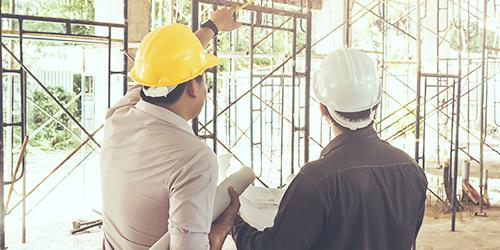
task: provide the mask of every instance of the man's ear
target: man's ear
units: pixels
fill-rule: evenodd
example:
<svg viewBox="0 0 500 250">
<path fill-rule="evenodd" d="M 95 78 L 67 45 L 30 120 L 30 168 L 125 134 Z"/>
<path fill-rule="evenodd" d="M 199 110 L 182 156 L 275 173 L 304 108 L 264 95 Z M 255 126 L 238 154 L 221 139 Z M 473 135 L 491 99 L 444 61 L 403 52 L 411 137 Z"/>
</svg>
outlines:
<svg viewBox="0 0 500 250">
<path fill-rule="evenodd" d="M 335 122 L 334 124 L 333 119 L 327 107 L 324 105 L 320 103 L 320 112 L 323 118 L 327 120 L 327 122 L 331 125 L 335 125 Z"/>
<path fill-rule="evenodd" d="M 320 112 L 323 117 L 328 118 L 330 117 L 330 114 L 326 106 L 320 103 Z"/>
<path fill-rule="evenodd" d="M 186 86 L 185 90 L 187 95 L 193 98 L 196 98 L 199 94 L 199 87 L 196 85 L 198 84 L 195 79 L 191 79 L 186 85 Z"/>
</svg>

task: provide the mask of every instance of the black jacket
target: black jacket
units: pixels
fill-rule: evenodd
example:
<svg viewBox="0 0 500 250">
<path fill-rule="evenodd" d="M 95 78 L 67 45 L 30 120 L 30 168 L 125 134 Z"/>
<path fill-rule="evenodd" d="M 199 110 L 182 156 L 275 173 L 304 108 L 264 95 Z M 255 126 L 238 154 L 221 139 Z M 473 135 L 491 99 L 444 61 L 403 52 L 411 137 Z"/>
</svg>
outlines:
<svg viewBox="0 0 500 250">
<path fill-rule="evenodd" d="M 338 136 L 323 150 L 320 159 L 306 164 L 290 185 L 281 202 L 273 227 L 258 231 L 238 217 L 232 228 L 232 235 L 236 242 L 237 249 L 273 250 L 316 249 L 345 249 L 349 250 L 364 249 L 398 249 L 411 249 L 420 228 L 424 213 L 427 182 L 424 172 L 411 157 L 380 139 L 372 127 L 355 131 L 349 131 Z"/>
</svg>

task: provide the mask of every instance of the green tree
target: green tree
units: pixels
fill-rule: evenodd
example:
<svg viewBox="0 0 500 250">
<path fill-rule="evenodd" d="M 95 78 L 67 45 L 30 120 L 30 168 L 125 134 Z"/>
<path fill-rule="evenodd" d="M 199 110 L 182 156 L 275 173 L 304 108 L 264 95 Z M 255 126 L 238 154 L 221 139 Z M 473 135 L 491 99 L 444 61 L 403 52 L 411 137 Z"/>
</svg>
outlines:
<svg viewBox="0 0 500 250">
<path fill-rule="evenodd" d="M 73 129 L 73 123 L 67 114 L 65 113 L 57 117 L 58 122 L 51 120 L 34 138 L 30 138 L 31 145 L 47 150 L 62 149 L 66 149 L 74 147 L 79 144 L 79 140 L 63 127 Z M 42 110 L 39 109 L 33 105 L 31 105 L 30 119 L 28 117 L 28 131 L 34 131 L 47 122 L 50 118 L 48 114 L 55 115 L 60 109 L 58 105 L 42 90 L 39 89 L 34 91 L 32 99 Z M 67 91 L 60 87 L 48 87 L 49 91 L 59 100 L 64 104 L 68 102 L 75 97 L 75 94 Z M 81 108 L 77 101 L 68 107 L 69 112 L 79 120 L 81 120 Z M 74 133 L 79 135 L 78 131 L 72 131 Z"/>
<path fill-rule="evenodd" d="M 483 28 L 478 26 L 478 23 L 470 22 L 467 26 L 467 23 L 464 19 L 462 27 L 462 39 L 464 43 L 464 50 L 478 53 L 481 52 L 483 40 Z M 459 49 L 459 38 L 458 29 L 454 28 L 452 31 L 450 40 L 451 48 L 458 51 Z M 486 35 L 486 44 L 492 47 L 498 46 L 498 44 L 494 44 L 495 40 L 496 32 L 498 31 L 492 30 L 487 30 Z"/>
<path fill-rule="evenodd" d="M 4 0 L 2 3 L 2 13 L 11 13 L 13 6 L 16 14 L 52 17 L 82 20 L 94 20 L 95 16 L 94 0 L 72 0 L 68 1 L 54 0 Z M 52 32 L 64 32 L 65 28 L 64 24 L 33 22 L 26 21 L 22 23 L 24 30 Z M 71 30 L 76 34 L 84 34 L 89 35 L 94 34 L 94 27 L 90 26 L 86 26 L 72 25 Z M 18 24 L 16 24 L 16 29 Z"/>
</svg>

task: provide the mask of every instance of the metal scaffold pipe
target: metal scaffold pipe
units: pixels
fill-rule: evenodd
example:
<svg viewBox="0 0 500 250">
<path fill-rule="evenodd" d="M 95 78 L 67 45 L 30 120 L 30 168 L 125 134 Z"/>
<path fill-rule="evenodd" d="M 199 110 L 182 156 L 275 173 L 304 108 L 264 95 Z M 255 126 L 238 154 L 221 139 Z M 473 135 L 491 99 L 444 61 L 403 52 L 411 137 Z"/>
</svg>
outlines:
<svg viewBox="0 0 500 250">
<path fill-rule="evenodd" d="M 487 122 L 486 117 L 486 113 L 487 97 L 485 92 L 486 90 L 486 66 L 486 50 L 487 28 L 487 7 L 488 1 L 484 0 L 483 21 L 483 26 L 482 43 L 481 52 L 482 56 L 481 63 L 481 80 L 480 115 L 480 127 L 479 158 L 479 168 L 480 166 L 479 175 L 479 187 L 480 191 L 479 204 L 480 213 L 483 213 L 483 183 L 484 161 L 484 146 L 486 134 Z"/>
<path fill-rule="evenodd" d="M 4 126 L 3 115 L 4 112 L 3 109 L 3 60 L 1 60 L 3 57 L 3 48 L 1 45 L 0 47 L 0 102 L 2 110 L 0 117 L 0 177 L 0 250 L 5 250 L 5 231 L 4 220 L 5 216 L 4 197 L 4 149 L 4 136 L 3 130 Z M 3 31 L 2 23 L 0 18 L 0 43 L 2 43 L 2 29 Z M 0 16 L 3 14 L 0 7 Z M 0 0 L 0 6 L 2 6 L 2 0 Z"/>
<path fill-rule="evenodd" d="M 416 84 L 416 119 L 415 128 L 416 126 L 415 135 L 415 160 L 418 164 L 420 159 L 419 149 L 420 145 L 419 146 L 420 140 L 420 121 L 421 89 L 421 75 L 420 77 L 421 71 L 421 21 L 420 4 L 420 0 L 417 0 L 417 5 L 416 10 L 417 20 L 416 27 L 417 25 L 416 46 L 416 54 L 417 52 L 416 59 L 417 57 L 416 68 L 417 75 Z M 412 249 L 416 249 L 416 241 L 414 241 Z"/>
<path fill-rule="evenodd" d="M 34 192 L 49 178 L 69 160 L 84 146 L 92 139 L 89 139 L 94 137 L 104 126 L 104 124 L 101 124 L 95 131 L 91 133 L 91 136 L 78 145 L 78 146 L 58 164 L 41 180 L 28 192 L 23 196 L 23 198 L 14 205 L 12 207 L 8 212 L 9 215 L 16 207 L 17 207 L 26 200 L 26 198 L 32 194 Z"/>
<path fill-rule="evenodd" d="M 416 10 L 417 19 L 416 50 L 416 70 L 417 74 L 416 83 L 416 111 L 415 134 L 415 159 L 419 164 L 420 156 L 419 148 L 420 146 L 420 117 L 421 95 L 421 29 L 420 6 L 420 0 L 417 0 L 417 12 Z"/>
<path fill-rule="evenodd" d="M 452 214 L 451 231 L 455 231 L 456 227 L 456 215 L 458 203 L 457 196 L 457 189 L 458 169 L 460 146 L 459 142 L 460 126 L 460 119 L 461 97 L 461 71 L 462 49 L 462 33 L 461 6 L 461 0 L 458 3 L 458 56 L 458 80 L 453 82 L 454 86 L 454 92 L 456 87 L 456 95 L 452 98 L 456 98 L 456 103 L 455 120 L 456 126 L 454 146 L 453 178 L 452 201 Z"/>
</svg>

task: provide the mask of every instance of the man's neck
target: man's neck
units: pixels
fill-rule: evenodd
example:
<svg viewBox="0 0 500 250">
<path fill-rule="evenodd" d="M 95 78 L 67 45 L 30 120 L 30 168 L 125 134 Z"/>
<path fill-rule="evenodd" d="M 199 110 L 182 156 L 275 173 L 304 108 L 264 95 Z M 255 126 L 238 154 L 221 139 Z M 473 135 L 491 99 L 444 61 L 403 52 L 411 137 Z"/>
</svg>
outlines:
<svg viewBox="0 0 500 250">
<path fill-rule="evenodd" d="M 335 126 L 332 126 L 332 132 L 334 136 L 335 137 L 336 137 L 342 134 L 343 133 L 345 132 L 341 129 Z"/>
<path fill-rule="evenodd" d="M 173 104 L 155 104 L 170 111 L 176 114 L 182 118 L 187 121 L 191 120 L 190 116 L 185 110 L 181 108 L 177 105 Z"/>
<path fill-rule="evenodd" d="M 344 132 L 341 128 L 337 127 L 334 123 L 329 120 L 328 121 L 328 122 L 331 128 L 332 133 L 334 137 L 334 138 L 340 135 Z"/>
</svg>

